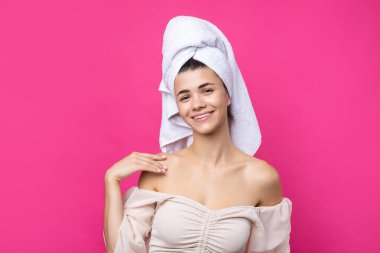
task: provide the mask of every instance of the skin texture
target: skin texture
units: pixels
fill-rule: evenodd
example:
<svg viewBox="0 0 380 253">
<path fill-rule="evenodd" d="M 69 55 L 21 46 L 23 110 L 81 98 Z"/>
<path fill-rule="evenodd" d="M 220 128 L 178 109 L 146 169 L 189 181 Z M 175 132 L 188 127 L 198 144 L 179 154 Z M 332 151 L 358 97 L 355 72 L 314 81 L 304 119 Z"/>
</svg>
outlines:
<svg viewBox="0 0 380 253">
<path fill-rule="evenodd" d="M 183 72 L 177 75 L 174 88 L 179 114 L 188 125 L 193 129 L 194 137 L 192 145 L 179 151 L 171 153 L 159 153 L 167 156 L 167 160 L 159 162 L 168 166 L 168 171 L 161 173 L 153 173 L 146 171 L 142 171 L 138 184 L 140 188 L 184 196 L 192 199 L 213 210 L 239 205 L 268 206 L 277 204 L 283 199 L 280 178 L 277 170 L 266 161 L 250 156 L 241 151 L 234 146 L 230 137 L 227 113 L 227 106 L 232 102 L 222 81 L 213 70 L 205 67 Z M 210 118 L 202 122 L 197 122 L 191 118 L 195 114 L 213 111 Z M 199 88 L 203 83 L 212 83 L 206 86 Z"/>
</svg>

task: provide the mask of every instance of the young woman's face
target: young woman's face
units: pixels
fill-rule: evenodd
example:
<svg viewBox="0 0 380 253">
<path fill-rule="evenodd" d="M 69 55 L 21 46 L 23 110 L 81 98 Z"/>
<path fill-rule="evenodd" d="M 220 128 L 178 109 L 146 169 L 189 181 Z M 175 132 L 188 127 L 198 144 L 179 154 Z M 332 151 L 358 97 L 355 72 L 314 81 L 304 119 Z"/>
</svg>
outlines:
<svg viewBox="0 0 380 253">
<path fill-rule="evenodd" d="M 174 84 L 174 89 L 176 100 L 180 115 L 183 119 L 193 130 L 204 133 L 211 131 L 228 120 L 227 115 L 227 107 L 231 104 L 231 100 L 221 80 L 214 71 L 207 67 L 203 67 L 183 72 L 177 75 Z M 195 115 L 206 113 L 211 113 L 207 116 L 199 119 L 194 118 Z"/>
</svg>

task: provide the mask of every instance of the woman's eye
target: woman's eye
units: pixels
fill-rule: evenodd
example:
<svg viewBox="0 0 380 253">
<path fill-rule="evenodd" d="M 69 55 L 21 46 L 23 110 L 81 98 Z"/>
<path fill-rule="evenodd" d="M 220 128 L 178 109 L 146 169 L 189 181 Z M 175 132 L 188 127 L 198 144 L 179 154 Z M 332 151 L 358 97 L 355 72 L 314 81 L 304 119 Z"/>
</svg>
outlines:
<svg viewBox="0 0 380 253">
<path fill-rule="evenodd" d="M 188 98 L 188 96 L 185 96 L 181 98 L 180 101 L 184 100 Z M 208 92 L 214 91 L 211 89 L 206 89 L 203 91 Z"/>
</svg>

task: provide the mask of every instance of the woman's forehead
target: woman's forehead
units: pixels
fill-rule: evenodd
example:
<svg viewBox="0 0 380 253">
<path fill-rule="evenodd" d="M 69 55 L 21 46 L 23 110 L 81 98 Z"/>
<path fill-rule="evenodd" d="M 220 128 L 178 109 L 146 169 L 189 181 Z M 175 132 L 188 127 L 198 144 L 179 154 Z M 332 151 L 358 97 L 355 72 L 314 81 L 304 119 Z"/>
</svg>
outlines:
<svg viewBox="0 0 380 253">
<path fill-rule="evenodd" d="M 220 84 L 221 80 L 220 79 L 214 71 L 207 67 L 202 67 L 204 68 L 199 68 L 192 70 L 188 70 L 184 72 L 179 73 L 176 77 L 174 86 L 175 90 L 183 88 L 188 88 L 195 89 L 199 87 L 199 85 L 201 85 L 205 83 L 212 83 L 217 85 Z"/>
</svg>

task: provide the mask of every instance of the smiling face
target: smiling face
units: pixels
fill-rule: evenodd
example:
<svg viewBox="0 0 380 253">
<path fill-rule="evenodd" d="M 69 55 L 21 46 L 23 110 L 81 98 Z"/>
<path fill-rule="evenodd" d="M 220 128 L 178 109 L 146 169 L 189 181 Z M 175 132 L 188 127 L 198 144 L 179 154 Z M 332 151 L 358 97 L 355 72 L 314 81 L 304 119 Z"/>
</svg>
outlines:
<svg viewBox="0 0 380 253">
<path fill-rule="evenodd" d="M 207 67 L 202 67 L 192 70 L 187 70 L 178 74 L 176 77 L 174 84 L 174 90 L 179 113 L 183 120 L 195 131 L 203 133 L 212 132 L 214 129 L 222 124 L 227 123 L 227 107 L 232 102 L 222 81 L 214 71 Z M 203 118 L 199 119 L 194 118 L 195 115 L 206 113 L 210 113 L 209 115 Z"/>
</svg>

